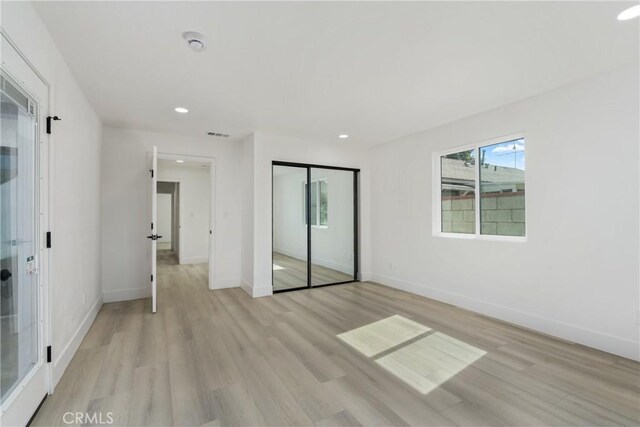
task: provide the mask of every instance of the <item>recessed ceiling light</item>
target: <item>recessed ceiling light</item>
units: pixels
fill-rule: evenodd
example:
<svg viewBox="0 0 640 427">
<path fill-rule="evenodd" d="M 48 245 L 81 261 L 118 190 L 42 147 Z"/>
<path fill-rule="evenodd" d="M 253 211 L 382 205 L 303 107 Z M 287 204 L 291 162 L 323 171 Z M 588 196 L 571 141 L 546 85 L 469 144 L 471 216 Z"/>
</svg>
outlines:
<svg viewBox="0 0 640 427">
<path fill-rule="evenodd" d="M 617 19 L 621 21 L 624 21 L 639 17 L 640 15 L 640 5 L 635 5 L 623 11 L 618 15 Z"/>
<path fill-rule="evenodd" d="M 176 160 L 177 163 L 184 163 L 184 160 Z"/>
<path fill-rule="evenodd" d="M 345 134 L 341 134 L 337 136 L 341 139 L 345 139 L 349 137 L 349 135 Z"/>
<path fill-rule="evenodd" d="M 179 113 L 187 113 L 190 111 L 186 108 L 182 107 L 177 107 L 173 110 Z"/>
</svg>

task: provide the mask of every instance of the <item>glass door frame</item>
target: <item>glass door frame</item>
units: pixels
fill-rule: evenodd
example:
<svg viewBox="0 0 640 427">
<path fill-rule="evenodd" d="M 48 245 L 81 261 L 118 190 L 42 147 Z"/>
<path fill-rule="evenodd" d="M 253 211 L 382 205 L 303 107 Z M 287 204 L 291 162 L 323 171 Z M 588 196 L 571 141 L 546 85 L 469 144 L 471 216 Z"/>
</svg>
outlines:
<svg viewBox="0 0 640 427">
<path fill-rule="evenodd" d="M 272 266 L 272 289 L 274 294 L 279 293 L 344 284 L 359 282 L 359 177 L 360 169 L 336 166 L 303 163 L 283 161 L 272 161 L 271 186 L 271 221 L 272 265 L 273 267 L 274 240 L 274 167 L 280 166 L 306 169 L 306 181 L 308 190 L 305 193 L 305 204 L 307 235 L 307 285 L 298 287 L 277 290 L 273 289 L 274 277 L 273 268 Z M 312 169 L 321 169 L 345 171 L 353 173 L 353 245 L 354 271 L 352 280 L 329 283 L 312 286 L 312 232 L 311 209 L 311 183 L 312 179 L 311 174 Z"/>
<path fill-rule="evenodd" d="M 53 161 L 51 143 L 53 139 L 45 129 L 51 101 L 51 87 L 47 81 L 38 71 L 8 35 L 2 29 L 3 60 L 2 71 L 24 93 L 35 103 L 37 116 L 35 148 L 35 213 L 36 217 L 34 234 L 36 254 L 37 298 L 37 361 L 35 365 L 3 402 L 0 417 L 2 424 L 28 423 L 35 414 L 48 394 L 52 393 L 55 385 L 53 367 L 50 350 L 51 342 L 51 296 L 50 289 L 51 275 L 50 251 L 47 238 L 51 225 L 51 181 L 50 176 Z"/>
</svg>

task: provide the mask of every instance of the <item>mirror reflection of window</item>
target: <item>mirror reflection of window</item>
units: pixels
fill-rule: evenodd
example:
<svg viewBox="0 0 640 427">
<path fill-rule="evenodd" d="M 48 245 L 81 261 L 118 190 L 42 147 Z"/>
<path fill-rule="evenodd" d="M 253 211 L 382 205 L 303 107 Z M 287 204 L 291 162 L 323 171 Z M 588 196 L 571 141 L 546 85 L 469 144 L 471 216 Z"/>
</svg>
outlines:
<svg viewBox="0 0 640 427">
<path fill-rule="evenodd" d="M 328 184 L 326 179 L 311 181 L 311 225 L 316 227 L 321 226 L 326 227 L 328 224 Z M 307 225 L 306 199 L 308 188 L 308 184 L 305 183 L 301 202 L 303 206 L 303 217 L 304 225 Z"/>
</svg>

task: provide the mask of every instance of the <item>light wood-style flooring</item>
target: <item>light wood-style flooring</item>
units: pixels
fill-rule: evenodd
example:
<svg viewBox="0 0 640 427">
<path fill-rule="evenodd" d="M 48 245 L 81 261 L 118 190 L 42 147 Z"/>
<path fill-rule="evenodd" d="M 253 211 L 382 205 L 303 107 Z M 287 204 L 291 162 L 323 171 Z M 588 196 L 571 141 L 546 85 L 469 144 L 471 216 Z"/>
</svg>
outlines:
<svg viewBox="0 0 640 427">
<path fill-rule="evenodd" d="M 147 426 L 356 426 L 360 425 L 419 426 L 588 426 L 639 425 L 640 365 L 636 362 L 522 329 L 442 303 L 372 283 L 356 283 L 300 291 L 253 299 L 239 288 L 214 291 L 207 290 L 206 265 L 160 265 L 159 270 L 159 299 L 157 315 L 150 314 L 150 300 L 105 304 L 52 396 L 47 399 L 32 425 L 37 426 L 62 425 L 64 412 L 113 413 L 114 425 Z"/>
<path fill-rule="evenodd" d="M 277 252 L 273 252 L 273 290 L 279 290 L 303 287 L 307 285 L 307 262 Z M 326 284 L 345 282 L 353 280 L 353 274 L 347 274 L 343 272 L 316 264 L 311 264 L 311 280 L 312 286 L 318 286 Z"/>
</svg>

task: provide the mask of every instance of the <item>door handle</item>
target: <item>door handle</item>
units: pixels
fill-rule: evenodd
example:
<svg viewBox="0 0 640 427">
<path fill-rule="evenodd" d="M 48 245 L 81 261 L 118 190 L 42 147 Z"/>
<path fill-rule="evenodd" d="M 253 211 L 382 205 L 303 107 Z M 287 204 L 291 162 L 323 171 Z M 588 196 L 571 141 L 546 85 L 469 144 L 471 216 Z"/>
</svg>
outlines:
<svg viewBox="0 0 640 427">
<path fill-rule="evenodd" d="M 2 269 L 0 272 L 0 281 L 7 281 L 12 275 L 11 271 L 7 269 Z"/>
<path fill-rule="evenodd" d="M 152 235 L 147 236 L 147 238 L 151 239 L 152 240 L 157 240 L 163 237 L 164 236 L 154 234 Z"/>
</svg>

